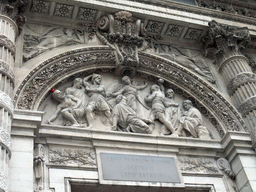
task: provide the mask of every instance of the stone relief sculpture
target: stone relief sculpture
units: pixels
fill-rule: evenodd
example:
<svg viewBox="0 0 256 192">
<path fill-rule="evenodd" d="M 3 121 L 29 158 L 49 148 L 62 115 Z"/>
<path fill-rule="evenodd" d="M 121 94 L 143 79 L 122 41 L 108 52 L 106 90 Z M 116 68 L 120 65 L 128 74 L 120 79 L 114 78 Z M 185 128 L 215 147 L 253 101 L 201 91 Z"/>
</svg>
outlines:
<svg viewBox="0 0 256 192">
<path fill-rule="evenodd" d="M 112 15 L 104 16 L 97 21 L 96 28 L 96 34 L 101 41 L 111 47 L 115 52 L 117 70 L 116 68 L 117 73 L 121 73 L 127 68 L 135 70 L 131 73 L 134 73 L 139 63 L 138 49 L 142 47 L 144 41 L 143 34 L 145 29 L 144 29 L 143 25 L 139 19 L 134 18 L 130 12 L 124 11 L 120 11 Z"/>
<path fill-rule="evenodd" d="M 26 31 L 24 36 L 23 37 L 24 41 L 23 52 L 23 60 L 25 61 L 29 60 L 46 51 L 57 47 L 70 45 L 77 44 L 83 44 L 85 43 L 86 35 L 84 30 L 74 29 L 55 27 L 35 26 L 30 27 L 28 24 L 25 31 Z M 43 31 L 38 31 L 35 29 L 36 27 L 40 29 L 43 28 Z"/>
<path fill-rule="evenodd" d="M 125 96 L 127 100 L 127 105 L 133 109 L 137 114 L 139 113 L 138 108 L 138 106 L 139 104 L 144 106 L 145 107 L 140 100 L 138 92 L 138 90 L 142 90 L 146 88 L 148 84 L 146 83 L 145 83 L 142 85 L 133 85 L 132 82 L 131 78 L 128 76 L 124 76 L 122 79 L 122 81 L 124 85 L 122 85 L 116 88 L 109 96 L 115 97 L 121 94 Z"/>
<path fill-rule="evenodd" d="M 57 107 L 57 108 L 53 115 L 48 119 L 48 123 L 51 124 L 52 124 L 52 120 L 53 122 L 58 116 L 60 114 L 66 119 L 70 121 L 72 124 L 72 126 L 79 126 L 79 124 L 75 118 L 73 114 L 73 111 L 78 108 L 79 105 L 81 104 L 82 100 L 78 98 L 71 95 L 65 95 L 59 90 L 55 90 L 53 93 L 53 98 L 60 103 Z"/>
<path fill-rule="evenodd" d="M 149 118 L 152 121 L 158 120 L 165 125 L 167 129 L 171 132 L 173 136 L 178 136 L 175 132 L 175 130 L 171 122 L 167 120 L 166 116 L 165 115 L 165 108 L 164 101 L 165 97 L 163 83 L 164 81 L 161 79 L 158 80 L 158 85 L 156 84 L 152 85 L 150 89 L 151 93 L 145 97 L 145 101 L 150 105 L 151 105 L 151 110 Z"/>
<path fill-rule="evenodd" d="M 167 89 L 166 91 L 166 95 L 164 99 L 165 113 L 166 118 L 175 128 L 179 127 L 180 123 L 179 118 L 180 120 L 181 114 L 181 110 L 180 112 L 179 104 L 175 101 L 174 100 L 174 93 L 173 89 Z M 170 130 L 168 130 L 164 125 L 162 130 L 163 134 L 167 135 L 171 134 Z"/>
<path fill-rule="evenodd" d="M 86 90 L 89 97 L 89 102 L 85 109 L 86 113 L 87 120 L 90 127 L 93 127 L 94 121 L 94 112 L 102 112 L 107 118 L 110 124 L 112 124 L 112 118 L 111 114 L 110 107 L 106 100 L 106 93 L 105 88 L 102 84 L 101 86 L 102 76 L 98 74 L 93 74 L 84 78 L 84 80 L 85 90 Z M 90 78 L 91 80 L 91 84 L 87 81 L 89 81 Z"/>
<path fill-rule="evenodd" d="M 142 119 L 138 117 L 137 117 L 135 112 L 127 103 L 127 99 L 126 97 L 122 95 L 118 95 L 116 98 L 116 104 L 113 109 L 113 123 L 112 130 L 116 130 L 120 129 L 120 130 L 125 132 L 144 133 L 151 133 L 152 131 L 148 125 L 145 123 L 153 123 L 149 120 Z M 120 128 L 116 127 L 119 126 Z"/>
<path fill-rule="evenodd" d="M 170 46 L 172 45 L 155 45 L 156 50 L 156 54 L 157 53 L 161 56 L 174 61 L 183 66 L 195 72 L 206 79 L 208 81 L 212 83 L 215 83 L 214 77 L 213 77 L 211 72 L 209 68 L 209 66 L 207 66 L 203 60 L 202 54 L 201 53 L 193 54 L 193 57 L 189 56 L 188 52 L 187 51 L 189 50 L 182 50 L 181 48 Z"/>
<path fill-rule="evenodd" d="M 191 101 L 189 100 L 185 100 L 182 104 L 185 111 L 179 121 L 180 121 L 180 126 L 176 131 L 176 132 L 178 135 L 182 135 L 191 136 L 195 138 L 210 139 L 211 139 L 210 134 L 206 127 L 202 126 L 202 116 L 199 110 L 194 107 L 193 106 Z"/>
<path fill-rule="evenodd" d="M 203 125 L 203 118 L 199 110 L 195 108 L 190 100 L 183 101 L 182 105 L 185 111 L 181 114 L 180 104 L 174 98 L 174 90 L 170 88 L 165 91 L 163 79 L 159 79 L 156 85 L 151 82 L 151 86 L 147 86 L 150 82 L 143 82 L 143 80 L 133 80 L 127 76 L 122 77 L 122 84 L 112 76 L 107 76 L 106 80 L 102 81 L 102 75 L 93 73 L 83 79 L 79 78 L 74 79 L 72 86 L 66 88 L 65 91 L 55 90 L 52 94 L 52 99 L 58 102 L 55 112 L 46 120 L 51 126 L 60 115 L 63 121 L 62 125 L 98 129 L 105 125 L 107 131 L 117 131 L 149 134 L 170 135 L 176 137 L 190 137 L 204 139 L 211 139 L 210 133 L 207 128 Z M 140 89 L 140 95 L 144 100 L 140 99 L 138 92 Z M 97 126 L 100 121 L 103 126 Z M 115 79 L 110 81 L 109 78 Z M 141 106 L 141 110 L 137 109 Z"/>
</svg>

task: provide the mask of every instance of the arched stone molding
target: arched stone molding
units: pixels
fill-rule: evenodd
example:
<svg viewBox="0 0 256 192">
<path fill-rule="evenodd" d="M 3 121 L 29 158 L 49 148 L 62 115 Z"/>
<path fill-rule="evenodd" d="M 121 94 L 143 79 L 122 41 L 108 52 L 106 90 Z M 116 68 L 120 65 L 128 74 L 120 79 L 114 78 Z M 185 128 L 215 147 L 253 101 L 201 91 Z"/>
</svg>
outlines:
<svg viewBox="0 0 256 192">
<path fill-rule="evenodd" d="M 60 84 L 65 79 L 67 79 L 73 75 L 78 75 L 82 73 L 88 74 L 98 70 L 104 71 L 114 70 L 115 66 L 115 56 L 112 49 L 105 47 L 88 47 L 71 51 L 58 55 L 43 62 L 36 67 L 27 75 L 19 86 L 14 97 L 15 108 L 29 110 L 38 110 L 39 106 L 48 95 L 50 89 Z M 140 60 L 140 64 L 137 70 L 139 74 L 140 74 L 146 78 L 162 78 L 167 82 L 195 100 L 198 104 L 207 110 L 219 125 L 219 133 L 222 137 L 227 131 L 248 131 L 243 120 L 235 108 L 223 97 L 219 94 L 217 90 L 204 80 L 173 61 L 168 60 L 158 56 L 143 52 L 139 53 Z"/>
</svg>

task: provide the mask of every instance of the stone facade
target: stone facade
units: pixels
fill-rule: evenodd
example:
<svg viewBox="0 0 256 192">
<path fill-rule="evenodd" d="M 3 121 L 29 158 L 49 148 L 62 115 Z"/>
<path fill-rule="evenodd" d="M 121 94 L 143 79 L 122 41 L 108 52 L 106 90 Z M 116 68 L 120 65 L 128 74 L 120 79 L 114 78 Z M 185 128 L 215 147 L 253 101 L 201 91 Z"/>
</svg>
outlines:
<svg viewBox="0 0 256 192">
<path fill-rule="evenodd" d="M 254 51 L 256 44 L 255 2 L 234 0 L 228 2 L 221 0 L 178 0 L 172 1 L 150 0 L 130 0 L 126 1 L 108 0 L 83 1 L 39 0 L 5 0 L 0 3 L 0 149 L 0 191 L 21 192 L 56 192 L 103 191 L 189 191 L 243 192 L 256 191 L 256 84 Z"/>
</svg>

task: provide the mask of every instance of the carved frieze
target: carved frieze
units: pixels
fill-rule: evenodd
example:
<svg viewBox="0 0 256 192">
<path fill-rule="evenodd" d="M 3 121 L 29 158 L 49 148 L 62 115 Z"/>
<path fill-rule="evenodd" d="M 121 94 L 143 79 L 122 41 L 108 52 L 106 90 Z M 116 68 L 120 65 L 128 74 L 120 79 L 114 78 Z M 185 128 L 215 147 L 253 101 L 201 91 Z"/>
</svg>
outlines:
<svg viewBox="0 0 256 192">
<path fill-rule="evenodd" d="M 49 13 L 50 5 L 50 1 L 42 0 L 32 0 L 32 2 L 30 10 L 31 12 L 44 13 L 48 14 Z"/>
<path fill-rule="evenodd" d="M 245 116 L 250 112 L 255 109 L 256 109 L 256 96 L 254 96 L 250 98 L 240 105 L 238 109 L 239 111 L 242 115 L 243 116 Z"/>
<path fill-rule="evenodd" d="M 73 5 L 63 4 L 57 3 L 55 9 L 54 14 L 55 16 L 66 17 L 71 18 L 73 13 L 74 6 Z"/>
<path fill-rule="evenodd" d="M 229 94 L 232 95 L 238 87 L 239 87 L 247 83 L 252 82 L 256 82 L 256 74 L 252 73 L 242 73 L 240 74 L 239 74 L 235 77 L 229 82 L 227 87 L 228 89 Z"/>
<path fill-rule="evenodd" d="M 14 80 L 14 72 L 12 68 L 9 66 L 11 65 L 9 65 L 3 61 L 0 60 L 0 72 L 4 74 L 10 79 L 13 84 Z"/>
<path fill-rule="evenodd" d="M 214 160 L 214 159 L 203 157 L 203 158 L 185 157 L 179 157 L 178 159 L 181 169 L 182 172 L 197 173 L 203 173 L 214 174 L 219 173 L 219 171 Z"/>
<path fill-rule="evenodd" d="M 146 28 L 147 32 L 160 34 L 164 26 L 164 24 L 165 23 L 161 22 L 151 20 L 147 22 Z"/>
<path fill-rule="evenodd" d="M 77 44 L 85 44 L 87 41 L 92 39 L 95 34 L 95 25 L 90 24 L 86 24 L 85 29 L 86 30 L 74 29 L 66 28 L 53 26 L 49 27 L 50 26 L 34 25 L 27 25 L 26 28 L 25 33 L 23 37 L 24 41 L 23 50 L 23 61 L 27 61 L 45 52 L 59 47 L 72 45 Z M 44 29 L 40 31 L 35 30 L 38 29 L 36 28 L 40 29 Z"/>
<path fill-rule="evenodd" d="M 184 37 L 185 39 L 194 40 L 199 40 L 203 31 L 202 29 L 188 28 L 188 29 Z"/>
<path fill-rule="evenodd" d="M 82 167 L 85 166 L 90 166 L 95 167 L 96 165 L 96 158 L 95 151 L 91 149 L 80 149 L 82 150 L 74 149 L 53 148 L 49 149 L 49 163 L 57 165 L 76 166 Z"/>
<path fill-rule="evenodd" d="M 1 48 L 2 46 L 9 50 L 14 56 L 15 54 L 15 49 L 16 51 L 14 43 L 7 37 L 4 35 L 0 35 L 0 44 Z"/>
<path fill-rule="evenodd" d="M 172 36 L 170 37 L 175 37 L 179 38 L 184 28 L 183 26 L 176 25 L 170 24 L 168 27 L 168 28 L 165 33 L 165 35 Z"/>
<path fill-rule="evenodd" d="M 78 20 L 91 21 L 95 21 L 96 13 L 97 15 L 98 10 L 92 9 L 81 7 L 79 7 L 79 9 L 77 17 Z"/>
</svg>

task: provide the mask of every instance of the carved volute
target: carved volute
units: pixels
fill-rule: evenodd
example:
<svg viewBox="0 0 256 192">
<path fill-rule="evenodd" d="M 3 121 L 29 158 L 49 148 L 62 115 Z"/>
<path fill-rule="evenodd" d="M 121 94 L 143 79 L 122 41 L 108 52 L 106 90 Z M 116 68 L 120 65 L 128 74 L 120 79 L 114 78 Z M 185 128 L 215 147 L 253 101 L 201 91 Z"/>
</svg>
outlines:
<svg viewBox="0 0 256 192">
<path fill-rule="evenodd" d="M 143 23 L 142 25 L 141 20 L 134 18 L 130 12 L 124 11 L 120 11 L 112 15 L 104 16 L 97 21 L 97 31 L 96 33 L 99 39 L 104 43 L 110 46 L 115 52 L 116 66 L 116 70 L 117 74 L 134 75 L 138 66 L 139 62 L 138 51 L 143 45 L 144 39 L 141 34 L 145 33 L 144 32 Z"/>
</svg>

